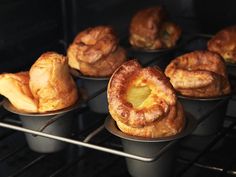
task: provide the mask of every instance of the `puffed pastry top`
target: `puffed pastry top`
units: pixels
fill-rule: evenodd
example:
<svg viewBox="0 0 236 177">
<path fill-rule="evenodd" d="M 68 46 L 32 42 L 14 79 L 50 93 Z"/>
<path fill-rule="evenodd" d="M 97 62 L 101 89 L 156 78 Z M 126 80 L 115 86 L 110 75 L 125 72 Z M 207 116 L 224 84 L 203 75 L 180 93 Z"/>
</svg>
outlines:
<svg viewBox="0 0 236 177">
<path fill-rule="evenodd" d="M 68 58 L 70 67 L 80 71 L 84 75 L 98 77 L 103 77 L 110 76 L 114 71 L 118 67 L 126 60 L 126 53 L 124 49 L 118 45 L 118 39 L 112 27 L 108 26 L 97 26 L 95 27 L 91 27 L 84 30 L 77 34 L 72 44 L 68 47 L 67 54 Z"/>
<path fill-rule="evenodd" d="M 225 61 L 232 63 L 236 63 L 236 25 L 222 29 L 212 37 L 208 42 L 207 47 L 208 45 L 208 50 L 215 52 L 219 54 L 223 57 Z"/>
<path fill-rule="evenodd" d="M 121 65 L 113 74 L 109 81 L 107 93 L 109 106 L 109 111 L 112 117 L 116 122 L 119 129 L 125 133 L 136 136 L 151 138 L 155 138 L 169 136 L 177 134 L 184 128 L 185 122 L 185 118 L 182 106 L 177 100 L 174 89 L 164 74 L 158 68 L 150 67 L 142 68 L 140 64 L 135 60 L 130 60 Z"/>
<path fill-rule="evenodd" d="M 59 110 L 68 107 L 72 105 L 77 101 L 78 97 L 77 88 L 75 83 L 69 72 L 69 68 L 67 63 L 67 59 L 62 55 L 58 54 L 54 52 L 46 52 L 40 56 L 36 62 L 31 67 L 29 72 L 22 72 L 14 74 L 8 73 L 0 75 L 0 87 L 1 85 L 0 94 L 1 94 L 9 99 L 12 104 L 18 109 L 22 111 L 27 112 L 39 113 Z"/>
<path fill-rule="evenodd" d="M 224 60 L 216 53 L 208 51 L 195 51 L 183 55 L 178 57 L 171 61 L 171 63 L 166 67 L 165 72 L 166 76 L 170 78 L 170 81 L 176 90 L 183 95 L 192 97 L 205 98 L 214 97 L 228 94 L 231 91 Z"/>
<path fill-rule="evenodd" d="M 5 73 L 0 75 L 0 94 L 4 96 L 9 99 L 10 102 L 18 109 L 22 111 L 29 112 L 37 112 L 38 110 L 38 104 L 37 100 L 33 97 L 32 93 L 29 87 L 29 72 L 18 72 L 20 73 L 15 73 L 13 74 L 9 73 Z"/>
<path fill-rule="evenodd" d="M 156 7 L 151 7 L 143 9 L 137 12 L 133 17 L 131 21 L 129 30 L 130 32 L 130 36 L 129 40 L 132 46 L 140 48 L 150 49 L 154 49 L 169 48 L 173 47 L 177 44 L 176 43 L 180 37 L 181 33 L 181 28 L 177 25 L 175 23 L 171 22 L 167 19 L 167 13 L 165 9 L 161 6 L 154 6 Z"/>
</svg>

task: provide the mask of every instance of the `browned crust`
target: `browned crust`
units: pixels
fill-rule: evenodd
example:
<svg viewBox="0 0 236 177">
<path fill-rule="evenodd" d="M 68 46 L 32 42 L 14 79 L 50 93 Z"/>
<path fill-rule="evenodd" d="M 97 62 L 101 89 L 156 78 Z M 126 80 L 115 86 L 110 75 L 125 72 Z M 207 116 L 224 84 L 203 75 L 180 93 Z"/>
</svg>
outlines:
<svg viewBox="0 0 236 177">
<path fill-rule="evenodd" d="M 39 113 L 59 110 L 70 106 L 74 104 L 78 99 L 77 87 L 72 77 L 69 72 L 69 69 L 66 57 L 57 53 L 53 52 L 47 52 L 43 53 L 31 67 L 29 72 L 22 72 L 13 74 L 9 73 L 0 75 L 0 94 L 8 98 L 11 103 L 18 109 L 25 112 L 30 112 Z"/>
<path fill-rule="evenodd" d="M 230 86 L 227 75 L 226 70 L 225 64 L 221 57 L 217 54 L 212 52 L 206 51 L 196 51 L 189 53 L 185 54 L 171 61 L 171 62 L 167 67 L 165 71 L 166 76 L 170 78 L 170 82 L 171 82 L 175 89 L 183 95 L 197 97 L 211 97 L 223 95 L 230 93 Z"/>
<path fill-rule="evenodd" d="M 78 34 L 75 38 L 73 44 L 77 46 L 77 50 L 76 57 L 78 61 L 84 62 L 90 64 L 94 63 L 101 59 L 105 57 L 116 50 L 118 44 L 118 40 L 112 28 L 108 26 L 96 26 L 98 27 L 90 28 L 86 29 Z"/>
<path fill-rule="evenodd" d="M 132 34 L 136 34 L 141 36 L 145 36 L 147 39 L 151 40 L 155 40 L 155 39 L 158 34 L 160 30 L 160 26 L 162 22 L 166 17 L 166 11 L 161 6 L 157 6 L 155 7 L 154 7 L 143 9 L 137 12 L 133 17 L 131 21 L 130 28 L 130 33 Z"/>
<path fill-rule="evenodd" d="M 8 98 L 12 105 L 19 110 L 26 112 L 37 112 L 38 110 L 38 103 L 36 99 L 34 99 L 34 98 L 29 87 L 29 73 L 27 72 L 21 72 L 13 74 L 9 73 L 5 73 L 0 75 L 0 94 Z"/>
<path fill-rule="evenodd" d="M 85 75 L 89 76 L 102 77 L 111 76 L 114 71 L 126 60 L 126 52 L 123 48 L 119 47 L 116 51 L 103 58 L 92 64 L 84 63 L 86 62 L 81 62 L 79 63 L 80 67 L 80 72 Z"/>
<path fill-rule="evenodd" d="M 29 85 L 34 98 L 38 100 L 39 105 L 38 106 L 38 111 L 41 112 L 53 111 L 61 109 L 68 107 L 72 105 L 77 101 L 78 97 L 77 88 L 75 83 L 72 77 L 69 72 L 69 69 L 66 57 L 63 56 L 54 52 L 46 52 L 39 57 L 37 61 L 33 64 L 29 72 L 30 74 L 30 78 Z"/>
<path fill-rule="evenodd" d="M 117 67 L 119 67 L 126 59 L 126 52 L 123 48 L 118 46 L 118 40 L 112 28 L 108 26 L 99 26 L 87 29 L 78 34 L 74 40 L 74 41 L 69 47 L 67 51 L 68 63 L 70 67 L 79 70 L 83 74 L 88 76 L 101 77 L 106 77 L 111 75 Z"/>
<path fill-rule="evenodd" d="M 222 29 L 212 37 L 208 42 L 207 47 L 208 45 L 208 50 L 215 52 L 216 52 L 219 54 L 228 62 L 236 63 L 236 25 Z"/>
<path fill-rule="evenodd" d="M 118 120 L 117 123 L 117 125 L 121 131 L 130 135 L 143 137 L 152 138 L 156 138 L 169 136 L 174 135 L 180 132 L 184 128 L 185 122 L 185 117 L 182 106 L 178 101 L 177 106 L 171 106 L 169 114 L 164 118 L 159 121 L 154 122 L 151 124 L 146 126 L 140 127 L 135 127 L 125 124 Z"/>
<path fill-rule="evenodd" d="M 124 127 L 134 129 L 144 128 L 145 126 L 149 127 L 153 127 L 153 125 L 169 116 L 174 117 L 176 112 L 174 110 L 176 107 L 176 96 L 173 88 L 163 73 L 157 69 L 152 67 L 142 68 L 139 63 L 135 60 L 130 60 L 121 65 L 113 74 L 109 81 L 107 93 L 108 93 L 109 112 L 119 125 L 125 124 Z M 126 99 L 127 89 L 128 89 L 138 83 L 147 85 L 151 88 L 152 92 L 150 97 L 153 101 L 141 109 L 137 109 L 130 103 Z M 142 133 L 136 136 L 146 136 Z M 165 136 L 166 132 L 162 135 Z M 128 130 L 124 131 L 128 133 Z M 151 134 L 151 132 L 146 134 Z M 174 132 L 178 132 L 177 130 Z"/>
<path fill-rule="evenodd" d="M 181 34 L 181 28 L 177 25 L 173 23 L 169 22 L 166 21 L 166 12 L 162 6 L 155 6 L 138 11 L 133 17 L 130 24 L 130 42 L 132 46 L 143 48 L 152 49 L 169 48 L 175 46 L 175 45 Z"/>
</svg>

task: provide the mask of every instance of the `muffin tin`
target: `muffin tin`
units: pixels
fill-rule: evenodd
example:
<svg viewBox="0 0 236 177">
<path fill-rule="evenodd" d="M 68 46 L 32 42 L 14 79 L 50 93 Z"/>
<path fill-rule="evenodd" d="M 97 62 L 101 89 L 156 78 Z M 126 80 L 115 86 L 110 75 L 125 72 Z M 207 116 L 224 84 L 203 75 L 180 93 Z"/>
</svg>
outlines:
<svg viewBox="0 0 236 177">
<path fill-rule="evenodd" d="M 105 91 L 109 81 L 109 78 L 107 77 L 91 77 L 83 75 L 78 71 L 74 69 L 71 69 L 71 73 L 77 80 L 78 85 L 83 88 L 85 93 L 84 93 L 86 98 L 88 99 L 88 105 L 91 110 L 92 111 L 98 113 L 109 113 L 108 108 L 107 95 Z M 90 98 L 88 97 L 92 95 L 95 95 L 94 98 Z"/>
<path fill-rule="evenodd" d="M 162 69 L 163 69 L 167 66 L 170 61 L 171 57 L 172 58 L 171 54 L 180 47 L 183 43 L 184 42 L 182 38 L 178 40 L 178 41 L 175 47 L 168 48 L 154 49 L 150 49 L 135 47 L 130 45 L 128 39 L 128 37 L 127 37 L 123 40 L 123 44 L 121 41 L 121 45 L 128 50 L 128 58 L 132 59 L 136 59 L 139 61 L 141 65 L 146 66 L 153 65 L 157 65 Z"/>
<path fill-rule="evenodd" d="M 231 97 L 231 94 L 227 95 L 221 96 L 218 97 L 208 98 L 197 98 L 184 96 L 182 95 L 178 95 L 178 98 L 182 104 L 184 108 L 184 110 L 190 113 L 195 116 L 199 123 L 198 127 L 196 129 L 193 133 L 193 135 L 210 135 L 214 134 L 221 129 L 224 119 L 226 112 L 228 102 Z M 210 111 L 214 109 L 214 112 Z"/>
<path fill-rule="evenodd" d="M 66 123 L 62 121 L 68 121 L 72 120 L 72 113 L 81 106 L 81 102 L 69 108 L 56 112 L 41 114 L 30 114 L 18 112 L 6 101 L 4 101 L 4 108 L 13 113 L 18 114 L 23 124 L 23 128 L 0 122 L 0 127 L 3 127 L 20 131 L 27 133 L 26 135 L 28 144 L 32 150 L 43 153 L 49 153 L 58 151 L 63 149 L 67 143 L 73 144 L 121 156 L 126 158 L 128 169 L 131 175 L 139 177 L 140 175 L 145 176 L 170 176 L 172 169 L 171 164 L 174 163 L 175 156 L 174 156 L 179 140 L 186 136 L 187 138 L 193 132 L 202 136 L 201 124 L 206 121 L 208 121 L 209 116 L 204 114 L 200 116 L 193 114 L 198 120 L 194 120 L 191 116 L 187 116 L 187 123 L 185 129 L 178 135 L 171 137 L 156 139 L 146 139 L 131 137 L 120 132 L 115 125 L 114 121 L 109 118 L 106 119 L 105 124 L 106 128 L 113 134 L 121 138 L 124 147 L 124 151 L 117 150 L 96 145 L 68 138 L 70 134 L 69 122 Z M 106 98 L 100 98 L 97 96 L 105 91 L 108 82 L 108 78 L 93 78 L 80 75 L 76 75 L 76 77 L 83 81 L 92 81 L 89 85 L 93 89 L 97 88 L 92 82 L 103 82 L 101 87 L 88 93 L 88 98 L 92 99 L 92 97 L 99 98 L 96 103 L 93 104 L 98 107 L 93 108 L 92 104 L 89 101 L 88 104 L 92 110 L 99 113 L 107 113 Z M 216 98 L 212 100 L 197 100 L 185 98 L 180 96 L 180 99 L 184 99 L 191 102 L 199 102 L 212 101 L 212 107 L 216 106 L 220 100 L 226 100 L 230 98 L 228 94 L 227 96 Z M 54 133 L 49 131 L 49 127 L 56 126 L 60 123 L 67 126 L 65 135 Z M 151 54 L 150 58 L 160 54 L 170 53 L 174 50 L 164 51 L 157 51 L 153 53 L 148 51 L 134 51 L 145 57 L 146 54 Z M 40 121 L 45 120 L 42 124 L 37 122 L 31 123 L 31 121 L 38 120 Z M 153 61 L 153 57 L 149 62 L 145 61 L 144 65 L 147 65 Z M 215 128 L 213 132 L 205 132 L 207 135 L 217 131 Z M 222 120 L 219 121 L 219 126 L 222 126 Z M 150 148 L 147 152 L 143 149 Z M 59 128 L 51 128 L 56 129 L 60 132 Z M 106 109 L 101 109 L 103 105 Z M 211 111 L 216 111 L 213 107 Z M 50 144 L 55 142 L 55 146 Z M 149 144 L 155 144 L 153 147 Z M 188 45 L 187 41 L 184 45 Z M 31 134 L 37 135 L 36 137 Z M 58 117 L 54 116 L 61 115 Z M 106 94 L 102 96 L 106 96 Z"/>
<path fill-rule="evenodd" d="M 226 63 L 228 73 L 234 77 L 236 77 L 236 63 Z"/>
<path fill-rule="evenodd" d="M 65 137 L 69 137 L 71 134 L 71 126 L 73 118 L 73 111 L 78 108 L 79 104 L 79 103 L 74 104 L 74 105 L 62 110 L 39 114 L 41 113 L 27 113 L 17 110 L 6 98 L 3 103 L 3 107 L 10 112 L 19 115 L 23 127 L 28 129 L 46 133 L 59 136 Z M 31 150 L 42 153 L 50 153 L 59 151 L 65 148 L 67 144 L 60 141 L 50 139 L 26 133 L 25 135 L 26 137 L 27 142 Z"/>
<path fill-rule="evenodd" d="M 133 136 L 128 135 L 120 131 L 117 126 L 115 121 L 110 117 L 106 118 L 105 122 L 105 126 L 108 131 L 121 139 L 123 146 L 125 152 L 138 155 L 149 157 L 154 157 L 164 148 L 162 147 L 168 146 L 168 143 L 173 142 L 182 138 L 190 134 L 195 128 L 197 124 L 196 120 L 188 113 L 186 116 L 186 122 L 184 128 L 181 132 L 176 135 L 167 137 L 157 138 L 145 138 Z M 126 158 L 127 167 L 130 174 L 135 177 L 141 177 L 146 176 L 150 177 L 163 176 L 172 176 L 172 171 L 165 168 L 167 165 L 170 169 L 173 168 L 175 157 L 176 148 L 176 144 L 174 144 L 165 152 L 157 159 L 155 159 L 151 162 L 144 162 L 137 160 Z"/>
</svg>

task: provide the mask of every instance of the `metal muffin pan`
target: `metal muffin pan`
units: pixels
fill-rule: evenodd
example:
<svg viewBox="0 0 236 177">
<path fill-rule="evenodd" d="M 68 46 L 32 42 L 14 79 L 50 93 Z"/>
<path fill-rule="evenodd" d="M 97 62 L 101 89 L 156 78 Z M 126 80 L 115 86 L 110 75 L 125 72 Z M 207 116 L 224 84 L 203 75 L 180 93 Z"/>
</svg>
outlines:
<svg viewBox="0 0 236 177">
<path fill-rule="evenodd" d="M 178 41 L 174 47 L 168 48 L 152 49 L 137 47 L 132 46 L 129 42 L 129 40 L 127 36 L 120 42 L 123 47 L 127 49 L 128 57 L 128 58 L 133 59 L 137 59 L 140 63 L 140 64 L 144 66 L 151 65 L 157 65 L 162 69 L 164 69 L 167 65 L 172 57 L 167 57 L 167 55 L 171 55 L 170 54 L 181 46 L 183 42 L 183 40 L 181 37 Z M 165 57 L 162 56 L 165 55 Z"/>
<path fill-rule="evenodd" d="M 236 63 L 228 63 L 227 61 L 226 65 L 228 73 L 233 76 L 236 77 Z"/>
<path fill-rule="evenodd" d="M 144 66 L 157 66 L 161 69 L 164 70 L 169 63 L 171 61 L 172 57 L 171 53 L 153 53 L 138 52 L 128 51 L 128 54 L 129 58 L 136 59 L 137 59 L 140 64 Z"/>
<path fill-rule="evenodd" d="M 172 58 L 172 56 L 170 56 L 174 50 L 178 48 L 176 45 L 175 47 L 166 49 L 162 49 L 152 50 L 139 48 L 133 47 L 128 48 L 128 58 L 137 59 L 140 63 L 141 65 L 146 66 L 158 65 L 161 69 L 164 69 L 168 64 Z"/>
<path fill-rule="evenodd" d="M 131 46 L 130 45 L 129 50 L 137 52 L 150 53 L 159 53 L 168 52 L 176 49 L 178 47 L 176 46 L 170 48 L 167 48 L 153 49 L 144 48 Z"/>
<path fill-rule="evenodd" d="M 183 41 L 182 37 L 179 38 L 176 44 L 176 45 L 170 48 L 166 48 L 152 49 L 145 48 L 132 46 L 129 41 L 129 37 L 127 36 L 120 42 L 123 47 L 124 45 L 124 48 L 126 48 L 130 51 L 145 53 L 158 53 L 169 52 L 174 50 L 178 48 L 179 48 Z"/>
<path fill-rule="evenodd" d="M 178 95 L 178 99 L 182 104 L 184 108 L 184 110 L 190 113 L 195 116 L 195 118 L 199 121 L 199 125 L 193 133 L 193 135 L 206 135 L 206 136 L 214 134 L 222 128 L 223 123 L 227 108 L 228 102 L 231 97 L 231 94 L 227 95 L 209 98 L 197 98 L 180 95 Z M 214 108 L 220 101 L 224 101 L 224 103 L 222 104 L 216 109 L 212 112 L 209 115 L 205 116 L 209 110 L 214 109 Z M 205 120 L 200 120 L 204 117 L 206 117 Z"/>
<path fill-rule="evenodd" d="M 79 106 L 79 102 L 78 102 L 72 106 L 69 107 L 58 111 L 49 112 L 40 114 L 41 113 L 28 113 L 18 110 L 6 99 L 5 98 L 3 105 L 4 108 L 10 112 L 19 115 L 19 117 L 22 122 L 23 127 L 32 130 L 40 131 L 46 133 L 58 136 L 66 137 L 70 137 L 71 133 L 71 128 L 73 117 L 73 110 L 77 109 Z M 39 136 L 35 136 L 31 134 L 25 133 L 26 139 L 29 146 L 31 150 L 41 153 L 51 153 L 56 152 L 62 150 L 66 147 L 67 143 Z"/>
<path fill-rule="evenodd" d="M 145 138 L 134 136 L 129 135 L 124 133 L 118 129 L 116 123 L 111 117 L 106 119 L 105 124 L 105 128 L 112 134 L 120 138 L 122 142 L 123 146 L 124 152 L 136 155 L 147 157 L 154 157 L 169 143 L 178 140 L 187 136 L 196 128 L 197 122 L 190 114 L 187 114 L 186 119 L 186 123 L 184 129 L 179 133 L 177 135 L 160 138 Z M 156 160 L 151 162 L 147 162 L 126 158 L 126 162 L 129 173 L 134 177 L 141 177 L 145 176 L 152 177 L 160 176 L 163 177 L 167 177 L 171 176 L 173 171 L 175 159 L 175 153 L 177 152 L 177 148 L 176 144 L 174 144 Z"/>
<path fill-rule="evenodd" d="M 75 70 L 72 70 L 73 73 L 72 74 L 78 79 L 80 79 L 76 82 L 81 82 L 81 86 L 84 88 L 86 93 L 85 94 L 89 96 L 107 87 L 109 81 L 109 77 L 93 77 L 82 75 L 79 71 Z M 98 113 L 107 113 L 109 112 L 108 109 L 107 94 L 105 91 L 98 95 L 94 98 L 90 100 L 89 99 L 88 105 L 91 110 L 92 111 Z"/>
</svg>

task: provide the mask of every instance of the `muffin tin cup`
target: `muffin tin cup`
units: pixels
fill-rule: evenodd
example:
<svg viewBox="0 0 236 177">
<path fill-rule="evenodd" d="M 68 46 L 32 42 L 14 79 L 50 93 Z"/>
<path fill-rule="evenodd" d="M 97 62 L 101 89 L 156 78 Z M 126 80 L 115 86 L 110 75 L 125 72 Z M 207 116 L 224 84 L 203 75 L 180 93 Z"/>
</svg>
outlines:
<svg viewBox="0 0 236 177">
<path fill-rule="evenodd" d="M 124 152 L 144 157 L 148 157 L 155 158 L 158 154 L 166 145 L 172 141 L 174 141 L 184 137 L 188 135 L 193 131 L 196 126 L 196 120 L 189 114 L 187 114 L 186 119 L 186 123 L 185 127 L 179 134 L 172 136 L 160 138 L 145 138 L 128 135 L 120 131 L 117 126 L 115 121 L 111 118 L 107 118 L 105 122 L 105 126 L 108 131 L 114 135 L 120 137 L 123 145 Z M 127 168 L 132 177 L 141 177 L 145 176 L 152 177 L 158 177 L 156 176 L 167 177 L 171 176 L 174 168 L 175 158 L 175 154 L 177 150 L 177 142 L 175 144 L 168 148 L 167 152 L 163 152 L 158 159 L 151 162 L 142 161 L 126 158 L 126 162 Z"/>
<path fill-rule="evenodd" d="M 108 84 L 109 80 L 109 78 L 100 78 L 90 77 L 82 76 L 82 75 L 78 77 L 80 78 L 82 82 L 82 86 L 83 86 L 85 90 L 87 95 L 90 96 L 102 89 L 106 88 Z M 99 94 L 94 98 L 89 101 L 88 104 L 89 108 L 94 112 L 99 113 L 108 113 L 108 109 L 107 94 L 105 90 L 103 93 Z"/>
<path fill-rule="evenodd" d="M 39 114 L 40 113 L 28 113 L 22 112 L 18 110 L 14 107 L 11 104 L 8 100 L 6 100 L 3 105 L 6 110 L 13 113 L 18 114 L 20 119 L 22 122 L 22 126 L 27 129 L 39 131 L 57 136 L 68 137 L 71 135 L 71 130 L 73 112 L 72 111 L 78 107 L 78 103 L 72 106 L 62 110 L 58 111 Z M 57 152 L 64 149 L 66 147 L 67 143 L 63 143 L 63 142 L 39 136 L 36 136 L 31 134 L 25 133 L 26 138 L 28 145 L 30 149 L 36 152 L 43 153 L 52 153 Z"/>
<path fill-rule="evenodd" d="M 85 97 L 85 100 L 89 99 L 88 102 L 88 104 L 86 100 L 86 102 L 92 112 L 106 114 L 109 112 L 108 109 L 107 94 L 105 91 L 109 81 L 109 77 L 96 77 L 86 76 L 80 73 L 78 70 L 74 69 L 71 68 L 70 71 L 73 76 L 77 79 L 77 82 L 78 86 L 83 88 Z"/>
<path fill-rule="evenodd" d="M 226 63 L 227 70 L 229 74 L 235 77 L 236 77 L 236 63 Z"/>
<path fill-rule="evenodd" d="M 182 36 L 177 42 L 176 45 L 170 48 L 151 49 L 139 47 L 132 46 L 129 41 L 128 37 L 126 37 L 121 43 L 126 49 L 127 47 L 128 54 L 128 58 L 135 59 L 137 59 L 141 65 L 146 66 L 155 65 L 159 66 L 164 72 L 164 70 L 169 63 L 170 61 L 173 57 L 173 52 L 177 50 L 184 42 L 184 40 Z"/>
<path fill-rule="evenodd" d="M 144 162 L 127 158 L 126 157 L 126 162 L 128 170 L 131 176 L 136 177 L 145 177 L 143 176 L 154 177 L 159 176 L 164 177 L 168 177 L 172 176 L 172 170 L 168 170 L 167 167 L 170 169 L 173 169 L 173 167 L 175 159 L 175 155 L 174 150 L 176 147 L 174 144 L 169 150 L 168 148 L 168 152 L 164 153 L 159 159 L 153 162 Z M 160 151 L 164 146 L 168 144 L 168 142 L 151 143 L 135 142 L 123 139 L 122 140 L 123 147 L 125 152 L 146 157 L 151 157 L 156 155 L 158 151 Z"/>
<path fill-rule="evenodd" d="M 156 65 L 160 67 L 160 68 L 164 70 L 164 69 L 168 64 L 172 58 L 172 53 L 175 48 L 165 49 L 153 50 L 141 49 L 132 47 L 128 50 L 128 54 L 129 58 L 133 59 L 134 58 L 138 60 L 141 65 L 146 66 L 151 66 Z"/>
<path fill-rule="evenodd" d="M 46 138 L 38 136 L 34 136 L 31 134 L 25 134 L 28 144 L 31 150 L 41 153 L 51 153 L 59 151 L 65 148 L 67 144 L 60 141 L 49 139 L 51 138 Z M 51 125 L 50 125 L 42 132 L 46 133 L 59 136 L 65 137 L 69 137 L 71 132 L 72 119 L 72 115 L 68 113 L 64 115 L 63 115 L 56 121 Z M 29 129 L 38 131 L 43 126 L 55 116 L 45 116 L 41 117 L 33 116 L 23 116 L 21 115 L 19 116 L 22 122 L 24 128 L 28 128 Z"/>
<path fill-rule="evenodd" d="M 184 110 L 194 115 L 197 120 L 200 121 L 199 124 L 196 129 L 192 134 L 194 135 L 198 135 L 205 136 L 212 135 L 214 134 L 221 129 L 223 124 L 225 115 L 226 113 L 228 102 L 231 96 L 232 95 L 228 95 L 211 98 L 194 98 L 185 96 L 181 96 L 179 95 L 178 97 L 184 108 Z M 212 109 L 214 110 L 203 120 L 201 120 L 204 115 Z M 219 106 L 215 109 L 213 108 L 218 104 L 219 104 L 221 100 L 225 102 Z"/>
</svg>

